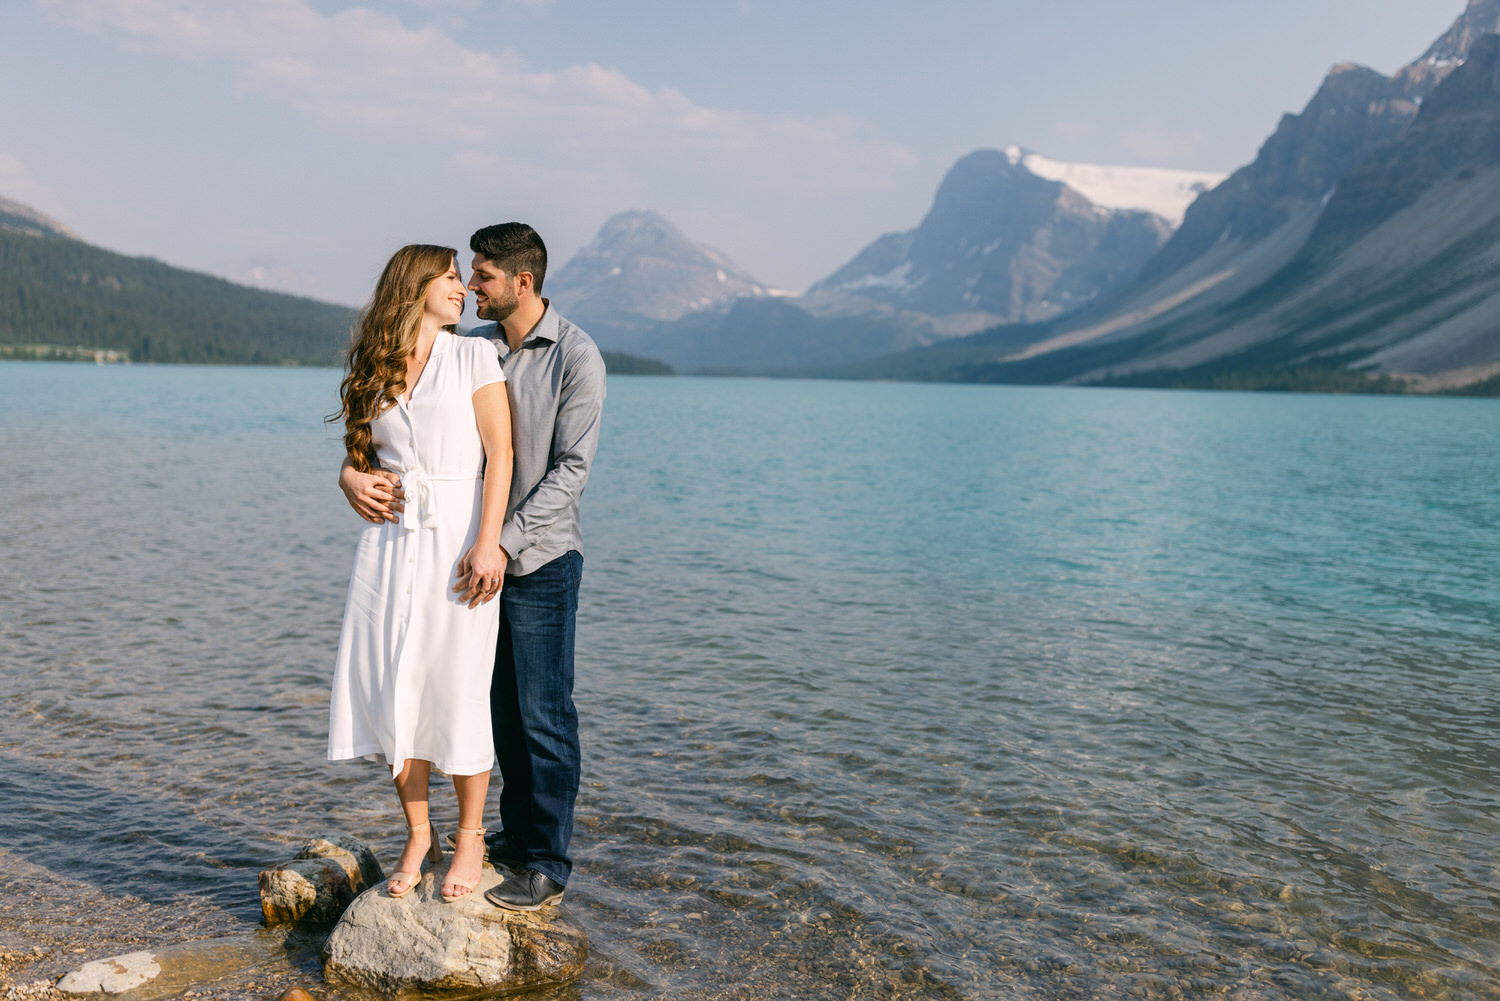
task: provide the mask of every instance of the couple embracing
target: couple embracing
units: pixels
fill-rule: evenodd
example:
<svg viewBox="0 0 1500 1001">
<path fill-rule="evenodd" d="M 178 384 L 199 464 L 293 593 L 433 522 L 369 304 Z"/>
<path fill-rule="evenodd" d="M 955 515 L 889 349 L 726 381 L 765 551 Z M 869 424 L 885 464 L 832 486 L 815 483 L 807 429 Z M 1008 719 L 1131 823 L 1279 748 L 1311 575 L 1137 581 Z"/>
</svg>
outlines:
<svg viewBox="0 0 1500 1001">
<path fill-rule="evenodd" d="M 568 850 L 581 768 L 577 718 L 573 702 L 575 613 L 582 565 L 579 504 L 596 448 L 605 389 L 604 362 L 592 341 L 540 297 L 546 270 L 546 247 L 530 225 L 507 223 L 483 228 L 471 238 L 471 277 L 465 282 L 454 249 L 428 245 L 405 246 L 389 260 L 355 332 L 340 393 L 347 453 L 338 481 L 353 509 L 371 523 L 360 535 L 346 606 L 331 696 L 328 759 L 367 758 L 390 768 L 409 834 L 386 891 L 401 898 L 421 884 L 422 862 L 442 860 L 442 842 L 428 809 L 429 776 L 433 768 L 452 776 L 459 812 L 452 860 L 439 894 L 449 902 L 473 893 L 488 857 L 505 875 L 484 897 L 499 907 L 529 911 L 559 900 L 572 870 Z M 483 821 L 491 765 L 498 761 L 502 781 L 499 830 L 488 834 Z M 475 294 L 477 317 L 495 322 L 462 337 L 456 327 L 469 291 Z"/>
</svg>

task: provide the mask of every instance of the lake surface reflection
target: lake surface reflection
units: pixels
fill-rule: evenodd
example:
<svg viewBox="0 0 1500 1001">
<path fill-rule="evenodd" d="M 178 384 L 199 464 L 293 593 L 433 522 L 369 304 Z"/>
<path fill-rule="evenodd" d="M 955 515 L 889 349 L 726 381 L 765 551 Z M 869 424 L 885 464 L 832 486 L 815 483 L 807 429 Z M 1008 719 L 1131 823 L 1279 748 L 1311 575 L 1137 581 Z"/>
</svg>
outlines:
<svg viewBox="0 0 1500 1001">
<path fill-rule="evenodd" d="M 1500 608 L 1493 583 L 1500 511 L 1500 407 L 1489 401 L 619 377 L 611 380 L 603 444 L 584 506 L 588 540 L 577 666 L 586 762 L 569 909 L 591 932 L 597 959 L 583 983 L 542 995 L 575 998 L 1062 998 L 1224 996 L 1235 998 L 1500 998 L 1500 744 Z M 334 371 L 0 364 L 0 438 L 8 488 L 0 525 L 0 948 L 40 953 L 21 981 L 141 944 L 244 929 L 258 920 L 255 874 L 307 835 L 338 829 L 372 841 L 389 866 L 403 833 L 388 783 L 374 765 L 325 763 L 326 691 L 358 523 L 333 485 L 340 445 L 320 424 L 337 391 Z M 306 964 L 233 989 L 255 996 L 310 972 Z M 452 793 L 437 792 L 434 816 L 453 824 Z"/>
</svg>

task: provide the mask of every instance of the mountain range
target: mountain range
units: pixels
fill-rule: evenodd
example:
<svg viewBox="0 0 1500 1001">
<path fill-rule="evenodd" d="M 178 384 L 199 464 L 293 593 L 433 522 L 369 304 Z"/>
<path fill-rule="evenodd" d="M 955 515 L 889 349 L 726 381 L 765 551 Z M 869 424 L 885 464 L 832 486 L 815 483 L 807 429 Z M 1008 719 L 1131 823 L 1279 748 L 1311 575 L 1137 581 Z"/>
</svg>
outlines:
<svg viewBox="0 0 1500 1001">
<path fill-rule="evenodd" d="M 738 268 L 722 252 L 694 243 L 654 212 L 626 212 L 609 219 L 591 243 L 560 268 L 545 286 L 558 307 L 604 345 L 669 361 L 682 369 L 725 372 L 780 372 L 842 363 L 931 344 L 1001 324 L 1040 320 L 1076 309 L 1134 274 L 1166 240 L 1192 198 L 1221 178 L 1200 172 L 1062 163 L 1013 146 L 1004 150 L 979 150 L 959 160 L 946 175 L 925 218 L 911 231 L 882 236 L 801 297 L 769 288 Z"/>
<path fill-rule="evenodd" d="M 802 296 L 774 296 L 742 272 L 737 288 L 669 316 L 600 324 L 606 338 L 626 329 L 621 345 L 691 370 L 1001 381 L 1203 386 L 1448 389 L 1500 376 L 1500 284 L 1491 287 L 1496 157 L 1489 139 L 1500 96 L 1486 84 L 1500 23 L 1500 0 L 1472 0 L 1450 29 L 1419 58 L 1390 77 L 1354 64 L 1336 65 L 1301 113 L 1286 114 L 1252 161 L 1229 176 L 1061 163 L 1016 147 L 977 151 L 959 160 L 940 184 L 928 215 L 913 230 L 883 235 Z M 728 258 L 700 247 L 700 273 L 722 268 Z M 670 299 L 641 282 L 635 294 Z"/>
<path fill-rule="evenodd" d="M 686 371 L 1003 382 L 1358 390 L 1500 391 L 1500 18 L 1500 0 L 1473 0 L 1421 57 L 1390 76 L 1351 63 L 1334 67 L 1301 112 L 1285 115 L 1251 162 L 1228 176 L 1168 169 L 1065 163 L 1016 146 L 974 151 L 954 164 L 937 188 L 929 211 L 912 229 L 880 236 L 800 296 L 770 287 L 651 211 L 621 212 L 545 281 L 547 295 L 606 349 L 661 360 Z M 351 314 L 346 308 L 259 290 L 97 248 L 29 207 L 0 199 L 0 345 L 62 344 L 115 349 L 148 360 L 330 363 L 345 342 Z"/>
<path fill-rule="evenodd" d="M 1406 388 L 1438 390 L 1489 383 L 1500 371 L 1500 42 L 1500 0 L 1473 0 L 1451 28 L 1417 60 L 1390 77 L 1353 64 L 1335 67 L 1301 114 L 1285 116 L 1253 161 L 1192 202 L 1182 225 L 1132 280 L 1107 291 L 1088 307 L 1025 333 L 1001 328 L 905 355 L 860 362 L 842 369 L 844 375 L 993 381 L 1255 388 Z"/>
</svg>

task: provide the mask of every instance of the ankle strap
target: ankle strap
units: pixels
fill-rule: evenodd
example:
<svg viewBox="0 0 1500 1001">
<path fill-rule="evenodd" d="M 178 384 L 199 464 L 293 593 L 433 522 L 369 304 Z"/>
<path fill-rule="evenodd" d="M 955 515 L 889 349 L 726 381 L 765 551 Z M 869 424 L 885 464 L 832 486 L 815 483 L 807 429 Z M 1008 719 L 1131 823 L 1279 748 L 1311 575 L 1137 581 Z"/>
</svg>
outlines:
<svg viewBox="0 0 1500 1001">
<path fill-rule="evenodd" d="M 428 820 L 415 825 L 407 825 L 407 830 L 410 832 L 422 829 L 431 826 L 432 822 Z"/>
<path fill-rule="evenodd" d="M 478 836 L 482 837 L 487 833 L 487 829 L 482 827 L 469 829 L 471 828 L 456 827 L 457 834 L 462 835 Z"/>
</svg>

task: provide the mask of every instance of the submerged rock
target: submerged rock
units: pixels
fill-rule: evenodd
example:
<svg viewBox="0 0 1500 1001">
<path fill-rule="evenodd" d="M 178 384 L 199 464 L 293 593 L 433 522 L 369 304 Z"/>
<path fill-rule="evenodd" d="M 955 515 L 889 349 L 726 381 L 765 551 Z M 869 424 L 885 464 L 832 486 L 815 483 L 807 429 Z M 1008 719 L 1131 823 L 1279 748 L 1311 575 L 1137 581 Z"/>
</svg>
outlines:
<svg viewBox="0 0 1500 1001">
<path fill-rule="evenodd" d="M 512 989 L 575 979 L 581 974 L 589 952 L 584 930 L 553 906 L 532 913 L 501 910 L 484 899 L 483 892 L 501 882 L 501 875 L 486 865 L 480 884 L 468 896 L 449 904 L 440 897 L 440 887 L 452 858 L 429 868 L 420 885 L 404 898 L 392 898 L 382 886 L 365 892 L 347 909 L 324 946 L 325 976 L 331 981 L 343 981 L 391 995 L 409 991 L 465 992 Z"/>
<path fill-rule="evenodd" d="M 265 923 L 269 926 L 293 924 L 306 930 L 331 927 L 360 893 L 384 880 L 383 871 L 372 851 L 358 839 L 340 835 L 329 835 L 310 840 L 292 860 L 259 873 L 259 887 Z"/>
<path fill-rule="evenodd" d="M 139 951 L 88 963 L 64 976 L 56 986 L 65 993 L 100 993 L 117 994 L 134 989 L 156 978 L 162 971 L 152 951 Z"/>
<path fill-rule="evenodd" d="M 269 964 L 284 963 L 286 955 L 286 936 L 277 932 L 261 931 L 256 933 L 174 944 L 90 962 L 67 974 L 57 984 L 58 990 L 70 994 L 118 994 L 129 992 L 132 998 L 142 1001 L 171 995 Z"/>
</svg>

